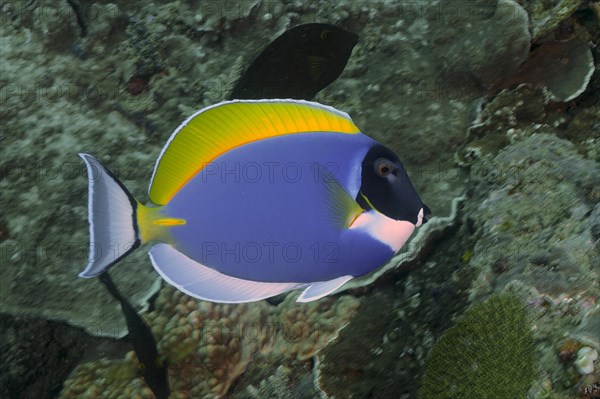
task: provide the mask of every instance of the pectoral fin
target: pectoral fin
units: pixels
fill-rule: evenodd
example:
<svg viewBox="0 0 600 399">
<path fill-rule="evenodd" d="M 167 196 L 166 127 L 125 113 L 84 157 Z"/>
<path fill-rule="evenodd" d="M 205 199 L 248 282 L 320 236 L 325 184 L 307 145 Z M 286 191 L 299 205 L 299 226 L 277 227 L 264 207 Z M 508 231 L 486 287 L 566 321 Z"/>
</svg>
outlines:
<svg viewBox="0 0 600 399">
<path fill-rule="evenodd" d="M 323 198 L 326 218 L 331 221 L 336 228 L 343 229 L 349 228 L 359 215 L 364 211 L 356 201 L 350 196 L 346 190 L 331 172 L 327 171 L 322 165 L 318 165 L 318 174 L 320 183 L 323 189 Z"/>
</svg>

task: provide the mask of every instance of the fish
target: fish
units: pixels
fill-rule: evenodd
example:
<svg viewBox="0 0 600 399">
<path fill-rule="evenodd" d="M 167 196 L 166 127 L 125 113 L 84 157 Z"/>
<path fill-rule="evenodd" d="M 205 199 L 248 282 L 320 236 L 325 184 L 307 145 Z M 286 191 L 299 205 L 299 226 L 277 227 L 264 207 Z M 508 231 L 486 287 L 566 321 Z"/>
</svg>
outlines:
<svg viewBox="0 0 600 399">
<path fill-rule="evenodd" d="M 359 38 L 356 34 L 330 24 L 316 23 L 310 23 L 297 26 L 283 33 L 265 48 L 253 61 L 237 82 L 228 99 L 246 99 L 285 98 L 311 100 L 321 90 L 339 77 L 346 65 L 354 47 L 358 42 Z"/>
<path fill-rule="evenodd" d="M 85 278 L 97 276 L 116 264 L 145 242 L 153 243 L 148 253 L 153 267 L 165 281 L 192 297 L 218 303 L 243 303 L 261 300 L 301 288 L 297 302 L 310 302 L 331 294 L 352 279 L 369 273 L 382 266 L 404 245 L 415 229 L 427 221 L 431 212 L 417 194 L 401 161 L 395 153 L 360 131 L 348 114 L 321 103 L 292 99 L 225 101 L 199 110 L 183 122 L 171 135 L 156 161 L 149 189 L 150 204 L 144 205 L 134 198 L 117 178 L 92 155 L 81 153 L 88 175 L 88 218 L 90 234 L 90 259 L 79 276 Z"/>
<path fill-rule="evenodd" d="M 157 350 L 156 342 L 152 333 L 148 326 L 118 289 L 107 270 L 97 276 L 114 298 L 120 302 L 122 310 L 125 316 L 129 334 L 129 340 L 133 347 L 141 367 L 141 373 L 148 386 L 152 391 L 157 399 L 168 399 L 170 392 L 168 378 L 167 363 L 159 354 Z"/>
</svg>

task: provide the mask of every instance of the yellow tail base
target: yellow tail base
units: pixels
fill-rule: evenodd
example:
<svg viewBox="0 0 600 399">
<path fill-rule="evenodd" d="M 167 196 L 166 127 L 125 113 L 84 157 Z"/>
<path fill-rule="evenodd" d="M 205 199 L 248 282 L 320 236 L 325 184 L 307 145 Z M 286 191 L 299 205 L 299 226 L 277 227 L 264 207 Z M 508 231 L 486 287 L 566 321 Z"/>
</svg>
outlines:
<svg viewBox="0 0 600 399">
<path fill-rule="evenodd" d="M 143 244 L 150 241 L 159 241 L 168 242 L 170 237 L 168 228 L 171 227 L 186 224 L 186 220 L 177 218 L 168 217 L 161 213 L 163 207 L 148 207 L 138 202 L 136 219 L 138 224 L 140 238 Z"/>
</svg>

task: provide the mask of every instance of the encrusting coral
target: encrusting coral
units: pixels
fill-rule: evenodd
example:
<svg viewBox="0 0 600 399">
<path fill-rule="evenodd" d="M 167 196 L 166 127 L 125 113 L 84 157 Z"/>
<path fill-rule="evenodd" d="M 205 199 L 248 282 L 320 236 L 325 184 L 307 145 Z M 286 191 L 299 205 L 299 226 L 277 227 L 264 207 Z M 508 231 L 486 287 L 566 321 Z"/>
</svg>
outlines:
<svg viewBox="0 0 600 399">
<path fill-rule="evenodd" d="M 509 398 L 523 398 L 533 382 L 537 366 L 533 336 L 525 305 L 516 296 L 495 294 L 484 302 L 476 304 L 435 344 L 429 357 L 419 396 L 424 399 L 476 398 L 480 399 Z"/>
<path fill-rule="evenodd" d="M 307 304 L 295 303 L 296 295 L 292 294 L 276 307 L 263 301 L 247 304 L 218 304 L 196 300 L 169 286 L 165 286 L 157 297 L 154 310 L 145 316 L 157 340 L 159 352 L 167 360 L 171 390 L 171 397 L 176 399 L 221 397 L 227 392 L 232 382 L 245 371 L 250 361 L 260 361 L 262 355 L 276 356 L 293 360 L 305 360 L 313 356 L 320 348 L 328 343 L 348 321 L 359 305 L 359 301 L 351 296 L 331 297 Z M 102 359 L 78 366 L 64 385 L 60 398 L 154 398 L 153 394 L 146 386 L 138 371 L 140 367 L 133 352 L 129 352 L 124 360 L 112 360 Z"/>
<path fill-rule="evenodd" d="M 305 360 L 315 355 L 318 350 L 326 345 L 329 341 L 337 336 L 337 332 L 344 326 L 339 323 L 345 323 L 349 321 L 348 315 L 352 315 L 358 306 L 358 300 L 351 296 L 345 296 L 338 298 L 328 297 L 299 306 L 295 302 L 295 295 L 289 295 L 277 308 L 281 310 L 274 314 L 274 325 L 280 326 L 280 331 L 275 337 L 274 350 L 292 359 Z"/>
<path fill-rule="evenodd" d="M 260 382 L 258 386 L 249 385 L 244 393 L 242 393 L 242 397 L 246 398 L 257 399 L 269 398 L 274 399 L 288 399 L 293 396 L 293 392 L 290 390 L 289 381 L 291 370 L 283 366 L 279 366 L 273 375 Z"/>
</svg>

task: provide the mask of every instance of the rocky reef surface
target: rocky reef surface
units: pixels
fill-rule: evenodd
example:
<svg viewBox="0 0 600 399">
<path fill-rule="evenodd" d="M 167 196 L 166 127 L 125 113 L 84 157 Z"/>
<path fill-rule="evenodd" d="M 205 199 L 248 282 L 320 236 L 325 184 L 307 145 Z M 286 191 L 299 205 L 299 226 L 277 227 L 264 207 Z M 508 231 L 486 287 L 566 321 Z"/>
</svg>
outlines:
<svg viewBox="0 0 600 399">
<path fill-rule="evenodd" d="M 346 286 L 344 292 L 313 304 L 296 304 L 292 293 L 279 304 L 217 305 L 195 301 L 161 283 L 142 248 L 113 269 L 115 281 L 145 317 L 159 343 L 159 352 L 169 360 L 172 397 L 293 398 L 417 398 L 429 357 L 475 305 L 498 293 L 510 294 L 524 303 L 535 348 L 536 372 L 527 397 L 533 399 L 593 398 L 600 389 L 599 341 L 600 137 L 600 79 L 597 74 L 600 9 L 595 2 L 567 1 L 537 2 L 504 0 L 456 2 L 326 1 L 309 4 L 298 1 L 263 1 L 217 2 L 157 1 L 149 3 L 41 0 L 2 2 L 0 32 L 0 192 L 0 310 L 2 359 L 8 371 L 0 376 L 0 397 L 153 397 L 140 376 L 137 361 L 122 337 L 128 333 L 119 307 L 97 281 L 77 278 L 88 256 L 87 179 L 77 152 L 93 153 L 112 170 L 143 203 L 156 157 L 173 129 L 196 109 L 225 99 L 244 68 L 263 47 L 288 28 L 311 21 L 332 23 L 361 35 L 342 77 L 318 95 L 317 100 L 348 112 L 362 131 L 394 149 L 405 163 L 414 184 L 435 216 L 384 269 Z M 441 382 L 444 370 L 430 366 L 427 374 Z M 16 391 L 34 380 L 39 382 L 25 394 Z"/>
</svg>

